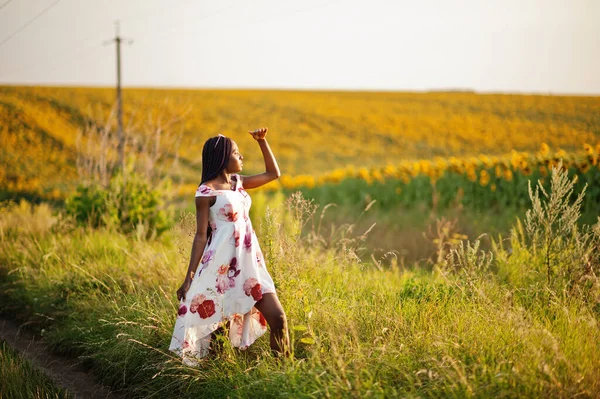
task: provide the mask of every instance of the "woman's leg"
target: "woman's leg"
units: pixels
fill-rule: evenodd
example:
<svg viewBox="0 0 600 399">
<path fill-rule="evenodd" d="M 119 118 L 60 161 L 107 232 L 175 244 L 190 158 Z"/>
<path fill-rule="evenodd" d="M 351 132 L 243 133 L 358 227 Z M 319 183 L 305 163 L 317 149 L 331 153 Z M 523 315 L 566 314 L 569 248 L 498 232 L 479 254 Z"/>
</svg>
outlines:
<svg viewBox="0 0 600 399">
<path fill-rule="evenodd" d="M 240 346 L 240 350 L 245 350 L 248 348 L 249 344 L 250 325 L 251 317 L 253 312 L 252 309 L 249 312 L 244 315 L 243 316 L 243 321 L 242 334 Z"/>
<path fill-rule="evenodd" d="M 288 355 L 290 354 L 289 339 L 286 316 L 282 306 L 276 294 L 272 293 L 268 293 L 263 295 L 262 299 L 255 304 L 255 307 L 262 313 L 270 327 L 270 345 L 272 350 Z"/>
</svg>

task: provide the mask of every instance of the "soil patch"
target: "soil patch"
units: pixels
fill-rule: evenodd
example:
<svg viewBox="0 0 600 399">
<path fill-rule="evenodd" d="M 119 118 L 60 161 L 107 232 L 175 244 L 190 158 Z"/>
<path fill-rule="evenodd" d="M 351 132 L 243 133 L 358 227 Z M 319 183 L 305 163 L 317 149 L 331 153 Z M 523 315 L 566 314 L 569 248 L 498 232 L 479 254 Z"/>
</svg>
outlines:
<svg viewBox="0 0 600 399">
<path fill-rule="evenodd" d="M 53 354 L 42 338 L 38 338 L 27 331 L 20 328 L 15 322 L 0 318 L 0 338 L 41 371 L 54 381 L 56 385 L 65 389 L 76 398 L 88 398 L 97 399 L 101 398 L 124 399 L 124 395 L 115 392 L 99 383 L 94 376 L 84 370 L 80 360 Z"/>
</svg>

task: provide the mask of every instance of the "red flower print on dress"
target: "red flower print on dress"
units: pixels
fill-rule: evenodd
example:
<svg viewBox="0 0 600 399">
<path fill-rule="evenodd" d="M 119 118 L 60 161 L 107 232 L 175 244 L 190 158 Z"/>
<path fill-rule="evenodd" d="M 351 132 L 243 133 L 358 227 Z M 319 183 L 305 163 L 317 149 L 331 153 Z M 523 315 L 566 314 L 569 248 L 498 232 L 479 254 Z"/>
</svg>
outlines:
<svg viewBox="0 0 600 399">
<path fill-rule="evenodd" d="M 193 297 L 191 302 L 190 305 L 190 312 L 194 313 L 198 312 L 197 311 L 198 306 L 207 298 L 205 296 L 201 294 L 198 294 Z"/>
<path fill-rule="evenodd" d="M 260 284 L 256 284 L 252 289 L 251 292 L 253 299 L 257 301 L 261 300 L 263 296 L 262 291 L 261 285 Z"/>
<path fill-rule="evenodd" d="M 259 322 L 261 325 L 261 326 L 265 327 L 267 326 L 267 322 L 265 318 L 261 312 L 260 311 L 258 312 L 259 318 Z"/>
<path fill-rule="evenodd" d="M 199 312 L 198 313 L 201 318 L 208 318 L 216 313 L 214 301 L 212 300 L 208 300 L 203 294 L 198 294 L 194 296 L 190 305 L 190 311 L 193 313 Z"/>
<path fill-rule="evenodd" d="M 209 250 L 207 252 L 206 250 L 201 260 L 202 265 L 204 265 L 214 259 L 215 250 Z"/>
<path fill-rule="evenodd" d="M 246 231 L 244 239 L 244 248 L 247 252 L 251 252 L 252 242 L 252 233 L 251 229 L 249 225 L 247 225 Z"/>
<path fill-rule="evenodd" d="M 224 207 L 219 209 L 218 215 L 219 219 L 224 220 L 226 220 L 230 222 L 234 222 L 237 221 L 238 217 L 238 213 L 233 211 L 233 208 L 231 204 L 226 204 Z"/>
<path fill-rule="evenodd" d="M 210 317 L 216 313 L 214 301 L 210 300 L 207 300 L 202 303 L 198 309 L 198 314 L 199 314 L 201 318 L 205 319 Z"/>
<path fill-rule="evenodd" d="M 230 288 L 229 277 L 228 279 L 227 273 L 230 265 L 224 264 L 220 266 L 219 267 L 217 271 L 216 288 L 216 289 L 219 294 L 223 294 L 224 292 Z"/>
<path fill-rule="evenodd" d="M 257 278 L 251 277 L 246 280 L 243 286 L 244 291 L 247 296 L 252 296 L 254 300 L 258 301 L 258 300 L 262 299 L 262 291 L 261 286 L 256 279 Z"/>
<path fill-rule="evenodd" d="M 234 243 L 235 247 L 239 247 L 240 237 L 240 233 L 238 229 L 236 228 L 234 228 L 233 236 L 232 236 Z"/>
<path fill-rule="evenodd" d="M 232 323 L 233 323 L 232 329 L 235 328 L 238 335 L 242 337 L 243 331 L 243 316 L 237 313 L 233 315 Z"/>
<path fill-rule="evenodd" d="M 230 280 L 230 286 L 234 288 L 235 282 L 234 278 L 238 276 L 239 275 L 241 271 L 236 268 L 237 262 L 237 258 L 233 257 L 230 263 L 228 271 L 228 276 Z"/>
<path fill-rule="evenodd" d="M 186 314 L 187 312 L 187 307 L 185 305 L 181 305 L 178 310 L 178 316 L 182 316 Z"/>
<path fill-rule="evenodd" d="M 209 247 L 212 242 L 213 237 L 216 233 L 217 229 L 216 224 L 214 221 L 209 221 L 209 228 L 207 234 L 208 234 L 207 238 L 207 242 L 206 246 Z"/>
<path fill-rule="evenodd" d="M 229 265 L 221 265 L 217 271 L 216 288 L 217 292 L 221 294 L 225 293 L 229 289 L 235 287 L 235 278 L 240 274 L 241 270 L 237 270 L 236 266 L 237 264 L 237 258 L 233 257 Z"/>
</svg>

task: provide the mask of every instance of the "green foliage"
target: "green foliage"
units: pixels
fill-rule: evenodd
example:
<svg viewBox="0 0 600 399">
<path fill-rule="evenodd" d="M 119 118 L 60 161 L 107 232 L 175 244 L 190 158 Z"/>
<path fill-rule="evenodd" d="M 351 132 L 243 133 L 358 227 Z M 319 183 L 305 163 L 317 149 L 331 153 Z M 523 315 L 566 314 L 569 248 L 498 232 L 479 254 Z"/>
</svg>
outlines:
<svg viewBox="0 0 600 399">
<path fill-rule="evenodd" d="M 140 175 L 129 172 L 126 176 L 119 174 L 111 178 L 109 185 L 105 188 L 97 184 L 82 185 L 78 187 L 77 192 L 66 201 L 66 212 L 74 218 L 78 223 L 95 227 L 104 226 L 117 229 L 125 234 L 134 233 L 140 237 L 147 238 L 160 235 L 168 229 L 171 223 L 170 211 L 164 205 L 162 198 L 162 192 L 154 188 Z"/>
<path fill-rule="evenodd" d="M 66 212 L 76 220 L 79 224 L 86 224 L 94 228 L 106 225 L 110 222 L 108 218 L 108 193 L 104 188 L 96 184 L 92 184 L 87 186 L 81 185 L 77 187 L 76 193 L 67 199 L 65 205 Z"/>
<path fill-rule="evenodd" d="M 377 200 L 376 208 L 389 209 L 400 206 L 408 208 L 445 209 L 461 206 L 471 210 L 483 210 L 512 208 L 525 209 L 531 204 L 528 189 L 528 181 L 543 182 L 548 181 L 548 177 L 536 169 L 528 176 L 516 172 L 510 181 L 497 176 L 494 168 L 481 167 L 474 170 L 478 176 L 485 170 L 491 178 L 485 187 L 477 180 L 472 182 L 466 175 L 447 171 L 433 183 L 429 176 L 419 175 L 404 183 L 401 179 L 390 178 L 380 181 L 369 182 L 356 178 L 347 178 L 336 184 L 323 184 L 310 188 L 304 187 L 300 189 L 305 197 L 314 199 L 321 205 L 332 203 L 342 206 L 364 207 L 373 199 Z M 568 168 L 569 175 L 578 177 L 573 188 L 579 193 L 588 185 L 588 192 L 583 200 L 581 209 L 585 213 L 596 214 L 600 200 L 600 168 L 595 167 L 584 173 L 572 166 Z M 292 194 L 287 189 L 286 194 Z"/>
</svg>

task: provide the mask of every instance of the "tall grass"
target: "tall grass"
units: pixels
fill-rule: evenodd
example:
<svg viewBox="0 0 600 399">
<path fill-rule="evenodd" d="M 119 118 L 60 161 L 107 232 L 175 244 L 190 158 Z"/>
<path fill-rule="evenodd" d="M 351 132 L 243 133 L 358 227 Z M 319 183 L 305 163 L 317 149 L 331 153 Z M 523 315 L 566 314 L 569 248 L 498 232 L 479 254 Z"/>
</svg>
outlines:
<svg viewBox="0 0 600 399">
<path fill-rule="evenodd" d="M 0 255 L 0 300 L 2 311 L 24 321 L 47 336 L 56 351 L 82 357 L 105 382 L 136 397 L 480 397 L 597 396 L 600 392 L 600 301 L 597 257 L 584 264 L 554 264 L 556 268 L 582 267 L 576 290 L 564 291 L 561 285 L 548 284 L 542 258 L 530 235 L 517 223 L 510 238 L 495 240 L 492 252 L 482 252 L 475 242 L 451 245 L 432 273 L 392 262 L 390 267 L 359 261 L 366 233 L 347 226 L 328 236 L 320 227 L 317 206 L 295 194 L 280 209 L 269 208 L 260 223 L 259 235 L 266 260 L 289 319 L 293 355 L 291 359 L 272 358 L 267 339 L 261 339 L 246 352 L 235 351 L 226 343 L 196 368 L 187 367 L 167 351 L 176 314 L 175 291 L 183 277 L 194 217 L 186 213 L 174 229 L 154 242 L 99 229 L 72 228 L 66 224 L 40 223 L 50 217 L 37 208 L 30 209 L 29 220 L 46 228 L 18 235 L 19 226 L 8 221 L 18 209 L 8 209 L 0 216 L 2 251 Z M 600 227 L 586 230 L 592 236 L 585 245 L 596 245 Z"/>
<path fill-rule="evenodd" d="M 4 341 L 0 341 L 0 398 L 15 399 L 65 399 L 70 397 L 66 391 L 58 387 L 47 377 L 35 368 L 26 360 L 8 346 Z"/>
</svg>

